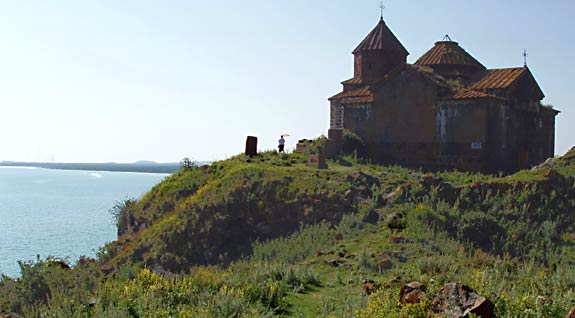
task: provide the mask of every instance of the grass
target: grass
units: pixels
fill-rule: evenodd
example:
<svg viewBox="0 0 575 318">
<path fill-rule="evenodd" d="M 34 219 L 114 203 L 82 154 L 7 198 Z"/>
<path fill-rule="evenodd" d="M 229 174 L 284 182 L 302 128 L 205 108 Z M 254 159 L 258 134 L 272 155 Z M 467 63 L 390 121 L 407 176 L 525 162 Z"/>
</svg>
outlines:
<svg viewBox="0 0 575 318">
<path fill-rule="evenodd" d="M 461 281 L 495 303 L 496 317 L 563 317 L 573 305 L 575 278 L 573 263 L 575 255 L 574 234 L 575 186 L 567 181 L 561 185 L 552 183 L 544 177 L 548 170 L 526 171 L 507 177 L 451 172 L 436 173 L 436 186 L 427 187 L 420 181 L 426 174 L 399 167 L 386 167 L 362 162 L 352 156 L 329 162 L 330 170 L 319 170 L 305 165 L 306 155 L 267 152 L 252 158 L 239 156 L 202 168 L 183 169 L 165 180 L 122 212 L 120 238 L 102 249 L 98 260 L 77 264 L 70 271 L 58 266 L 52 259 L 22 265 L 22 278 L 0 278 L 0 314 L 15 313 L 27 317 L 316 317 L 429 317 L 430 301 L 410 306 L 397 306 L 398 292 L 403 284 L 417 280 L 427 286 L 426 293 L 432 298 L 445 283 Z M 568 158 L 559 160 L 555 169 L 567 177 L 575 175 L 573 166 Z"/>
</svg>

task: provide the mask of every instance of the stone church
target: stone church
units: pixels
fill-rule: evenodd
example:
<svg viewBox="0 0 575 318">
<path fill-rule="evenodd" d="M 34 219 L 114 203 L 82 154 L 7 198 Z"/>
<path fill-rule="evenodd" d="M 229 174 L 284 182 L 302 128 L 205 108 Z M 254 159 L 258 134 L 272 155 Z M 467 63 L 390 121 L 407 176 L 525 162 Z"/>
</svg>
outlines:
<svg viewBox="0 0 575 318">
<path fill-rule="evenodd" d="M 540 102 L 545 96 L 527 65 L 511 68 L 488 69 L 447 36 L 412 64 L 407 63 L 408 52 L 387 26 L 382 18 L 377 25 L 354 50 L 354 77 L 343 82 L 343 91 L 330 98 L 330 126 L 328 141 L 333 151 L 341 150 L 343 130 L 347 129 L 361 138 L 365 147 L 365 155 L 373 161 L 388 164 L 396 164 L 433 170 L 450 169 L 490 172 L 511 172 L 531 167 L 554 155 L 555 116 L 560 112 Z"/>
</svg>

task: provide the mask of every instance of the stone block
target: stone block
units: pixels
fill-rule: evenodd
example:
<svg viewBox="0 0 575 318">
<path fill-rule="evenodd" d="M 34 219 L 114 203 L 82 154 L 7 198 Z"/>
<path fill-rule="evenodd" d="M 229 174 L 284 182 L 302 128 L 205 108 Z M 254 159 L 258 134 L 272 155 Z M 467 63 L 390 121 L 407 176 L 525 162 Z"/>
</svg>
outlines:
<svg viewBox="0 0 575 318">
<path fill-rule="evenodd" d="M 245 155 L 252 157 L 256 155 L 257 155 L 257 141 L 258 143 L 257 137 L 253 136 L 248 136 L 246 140 L 245 151 Z"/>
</svg>

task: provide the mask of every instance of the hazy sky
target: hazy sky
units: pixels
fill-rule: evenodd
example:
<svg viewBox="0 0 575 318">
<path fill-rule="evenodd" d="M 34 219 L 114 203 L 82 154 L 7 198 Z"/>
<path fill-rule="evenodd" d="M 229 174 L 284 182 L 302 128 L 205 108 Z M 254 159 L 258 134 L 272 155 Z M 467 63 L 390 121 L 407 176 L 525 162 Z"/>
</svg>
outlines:
<svg viewBox="0 0 575 318">
<path fill-rule="evenodd" d="M 246 135 L 258 135 L 260 149 L 274 149 L 281 133 L 289 133 L 288 148 L 293 148 L 297 140 L 326 134 L 329 127 L 329 97 L 341 91 L 340 82 L 351 77 L 353 70 L 352 50 L 379 21 L 379 1 L 325 0 L 169 1 L 123 0 L 95 1 L 0 1 L 0 160 L 46 161 L 54 158 L 60 162 L 128 162 L 138 160 L 177 161 L 186 156 L 201 160 L 223 159 L 243 151 Z M 413 62 L 447 34 L 488 68 L 521 66 L 523 48 L 528 50 L 528 64 L 546 96 L 544 103 L 551 104 L 563 112 L 556 119 L 556 153 L 563 153 L 575 144 L 575 107 L 573 103 L 575 60 L 575 1 L 489 0 L 387 0 L 383 18 L 410 53 L 408 61 Z"/>
</svg>

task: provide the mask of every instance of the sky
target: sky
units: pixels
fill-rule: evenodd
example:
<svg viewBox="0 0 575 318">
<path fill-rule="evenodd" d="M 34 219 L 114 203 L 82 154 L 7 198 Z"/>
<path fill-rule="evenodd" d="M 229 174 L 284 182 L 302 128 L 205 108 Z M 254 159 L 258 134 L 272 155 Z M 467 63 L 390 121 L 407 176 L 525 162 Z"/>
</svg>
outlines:
<svg viewBox="0 0 575 318">
<path fill-rule="evenodd" d="M 133 162 L 139 160 L 175 162 L 186 156 L 201 161 L 221 160 L 244 151 L 246 136 L 257 136 L 259 150 L 274 149 L 281 134 L 289 134 L 287 149 L 294 148 L 298 139 L 310 139 L 327 133 L 329 126 L 329 98 L 341 90 L 341 82 L 353 75 L 353 50 L 379 21 L 379 1 L 353 0 L 281 0 L 210 1 L 180 0 L 0 1 L 0 160 L 75 162 Z M 528 53 L 527 63 L 546 96 L 543 102 L 560 110 L 556 124 L 556 154 L 563 154 L 575 144 L 575 106 L 572 101 L 575 43 L 574 0 L 541 1 L 523 0 L 385 0 L 384 20 L 410 53 L 407 62 L 413 62 L 447 34 L 488 68 L 523 66 L 523 49 Z"/>
</svg>

